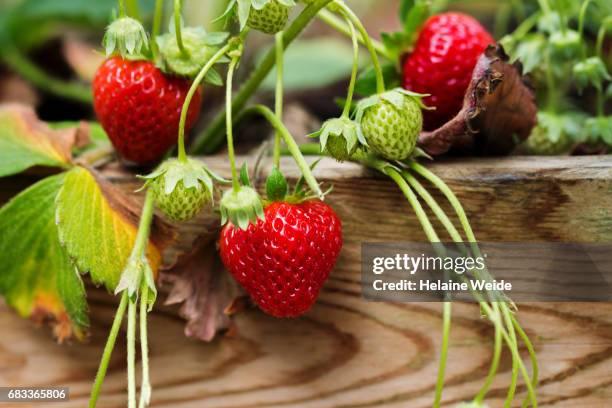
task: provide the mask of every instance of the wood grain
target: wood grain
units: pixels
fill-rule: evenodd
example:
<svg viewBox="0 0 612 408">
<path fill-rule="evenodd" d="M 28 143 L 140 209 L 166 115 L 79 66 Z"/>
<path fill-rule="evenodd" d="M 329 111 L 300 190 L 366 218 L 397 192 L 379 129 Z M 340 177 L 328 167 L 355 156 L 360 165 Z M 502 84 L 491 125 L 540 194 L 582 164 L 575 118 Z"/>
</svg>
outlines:
<svg viewBox="0 0 612 408">
<path fill-rule="evenodd" d="M 359 262 L 361 241 L 421 241 L 426 239 L 395 184 L 353 164 L 338 165 L 325 159 L 315 172 L 318 178 L 335 184 L 329 201 L 343 218 L 346 243 L 340 261 L 313 310 L 298 320 L 276 320 L 252 309 L 235 318 L 239 333 L 204 344 L 183 337 L 183 322 L 177 317 L 176 308 L 158 307 L 150 320 L 153 407 L 208 407 L 212 408 L 279 407 L 429 407 L 433 398 L 441 325 L 440 305 L 435 303 L 396 304 L 368 302 L 361 298 Z M 478 160 L 458 160 L 436 163 L 429 167 L 449 183 L 465 205 L 479 240 L 516 241 L 612 242 L 612 160 L 611 156 L 571 158 L 513 158 Z M 612 304 L 596 303 L 520 303 L 518 317 L 536 344 L 541 367 L 540 404 L 547 407 L 604 407 L 612 405 Z M 60 385 L 70 387 L 71 401 L 61 406 L 84 407 L 115 306 L 115 299 L 99 290 L 88 292 L 92 319 L 91 339 L 85 344 L 60 346 L 53 343 L 47 330 L 38 329 L 2 306 L 0 317 L 0 385 Z M 473 304 L 455 304 L 444 404 L 450 406 L 471 398 L 481 385 L 491 357 L 493 331 Z M 99 407 L 125 407 L 125 348 L 122 343 L 113 356 Z M 510 355 L 504 355 L 500 374 L 487 401 L 491 407 L 501 407 L 510 375 Z M 130 192 L 137 185 L 131 175 L 113 165 L 103 171 L 115 183 Z M 5 199 L 33 180 L 15 177 L 4 182 L 0 197 Z M 183 228 L 185 244 L 202 230 L 207 214 Z M 211 167 L 227 175 L 224 158 L 206 158 Z M 283 167 L 293 176 L 297 174 L 287 161 Z M 518 395 L 525 395 L 522 383 Z"/>
</svg>

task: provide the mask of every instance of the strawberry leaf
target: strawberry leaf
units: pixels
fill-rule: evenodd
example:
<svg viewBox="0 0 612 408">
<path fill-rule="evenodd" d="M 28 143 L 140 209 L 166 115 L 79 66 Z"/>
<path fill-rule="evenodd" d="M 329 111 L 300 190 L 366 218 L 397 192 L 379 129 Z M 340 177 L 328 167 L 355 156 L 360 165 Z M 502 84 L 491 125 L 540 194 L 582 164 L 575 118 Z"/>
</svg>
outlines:
<svg viewBox="0 0 612 408">
<path fill-rule="evenodd" d="M 9 104 L 0 106 L 0 177 L 16 174 L 35 166 L 40 166 L 62 168 L 67 168 L 71 166 L 72 159 L 71 150 L 76 147 L 83 147 L 89 143 L 89 131 L 85 123 L 73 127 L 56 130 L 50 128 L 46 123 L 39 120 L 33 110 L 29 107 L 19 105 Z"/>
<path fill-rule="evenodd" d="M 136 202 L 93 171 L 82 167 L 75 167 L 67 173 L 65 182 L 57 198 L 56 220 L 58 225 L 60 240 L 80 271 L 90 273 L 94 284 L 104 284 L 109 291 L 113 291 L 117 286 L 121 274 L 126 265 L 136 238 L 140 206 Z M 147 251 L 147 255 L 152 269 L 155 274 L 161 262 L 161 253 L 172 237 L 169 228 L 157 218 L 153 224 L 151 239 Z"/>
<path fill-rule="evenodd" d="M 28 317 L 38 322 L 51 321 L 57 338 L 60 342 L 72 336 L 82 339 L 88 325 L 87 308 L 84 288 L 79 275 L 59 242 L 57 228 L 54 221 L 55 213 L 54 201 L 65 179 L 65 173 L 43 179 L 15 197 L 0 210 L 0 263 L 3 269 L 0 275 L 0 292 L 5 298 L 7 303 L 23 317 Z"/>
<path fill-rule="evenodd" d="M 216 249 L 216 243 L 220 228 L 216 220 L 214 225 L 209 226 L 207 232 L 196 239 L 190 252 L 181 256 L 174 265 L 166 270 L 162 275 L 163 280 L 172 283 L 173 287 L 165 303 L 167 305 L 182 304 L 179 314 L 187 321 L 184 335 L 206 341 L 211 341 L 219 331 L 230 327 L 231 323 L 230 316 L 226 312 L 240 295 L 240 291 L 235 282 L 224 269 Z"/>
</svg>

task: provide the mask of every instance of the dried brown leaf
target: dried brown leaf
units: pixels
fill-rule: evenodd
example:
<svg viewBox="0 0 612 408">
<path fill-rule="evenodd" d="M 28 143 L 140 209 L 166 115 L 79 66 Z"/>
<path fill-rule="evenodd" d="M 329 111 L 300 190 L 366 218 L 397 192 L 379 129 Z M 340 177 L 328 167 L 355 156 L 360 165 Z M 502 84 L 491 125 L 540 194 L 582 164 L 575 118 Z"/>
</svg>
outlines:
<svg viewBox="0 0 612 408">
<path fill-rule="evenodd" d="M 537 108 L 534 94 L 523 76 L 520 63 L 510 64 L 502 46 L 498 44 L 489 46 L 480 58 L 474 70 L 471 83 L 466 93 L 462 110 L 451 120 L 441 127 L 431 132 L 423 132 L 419 139 L 419 146 L 432 155 L 444 154 L 452 148 L 460 151 L 481 154 L 508 154 L 517 145 L 528 137 L 537 120 Z"/>
</svg>

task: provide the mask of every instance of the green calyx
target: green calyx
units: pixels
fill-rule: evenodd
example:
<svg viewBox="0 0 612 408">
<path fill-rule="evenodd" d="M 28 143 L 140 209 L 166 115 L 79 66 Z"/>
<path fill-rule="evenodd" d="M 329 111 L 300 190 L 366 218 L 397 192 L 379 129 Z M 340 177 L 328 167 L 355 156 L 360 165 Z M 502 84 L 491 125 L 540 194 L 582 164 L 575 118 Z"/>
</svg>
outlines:
<svg viewBox="0 0 612 408">
<path fill-rule="evenodd" d="M 423 125 L 422 109 L 430 109 L 421 101 L 425 95 L 399 88 L 366 98 L 358 103 L 356 111 L 356 122 L 359 126 L 358 131 L 359 140 L 365 139 L 369 148 L 388 160 L 405 160 L 413 153 Z"/>
<path fill-rule="evenodd" d="M 153 306 L 157 295 L 157 291 L 153 276 L 153 272 L 146 256 L 131 256 L 128 260 L 128 262 L 122 273 L 120 280 L 115 290 L 116 295 L 122 292 L 126 291 L 130 298 L 135 298 L 142 287 L 142 282 L 143 278 L 149 293 L 147 299 L 147 305 L 150 311 Z"/>
<path fill-rule="evenodd" d="M 195 77 L 203 67 L 219 49 L 219 46 L 223 44 L 227 39 L 229 34 L 225 32 L 215 32 L 207 33 L 203 27 L 186 27 L 181 30 L 184 52 L 180 49 L 173 24 L 171 24 L 168 33 L 157 37 L 156 39 L 162 59 L 161 63 L 164 70 L 182 76 L 191 77 Z M 208 71 L 205 79 L 208 83 L 219 86 L 223 86 L 223 81 L 220 75 L 213 69 Z M 227 62 L 227 59 L 223 58 L 218 61 L 220 63 Z"/>
<path fill-rule="evenodd" d="M 295 0 L 231 0 L 225 12 L 220 18 L 228 17 L 234 13 L 239 21 L 241 32 L 248 25 L 249 27 L 263 32 L 269 34 L 274 34 L 282 30 L 285 26 L 289 17 L 289 10 L 296 5 Z"/>
<path fill-rule="evenodd" d="M 222 226 L 229 222 L 241 229 L 246 230 L 250 224 L 256 224 L 258 220 L 265 220 L 262 201 L 259 195 L 253 188 L 246 186 L 241 186 L 237 189 L 229 189 L 224 193 L 220 203 L 221 219 Z"/>
<path fill-rule="evenodd" d="M 202 163 L 189 157 L 184 163 L 177 159 L 170 159 L 161 164 L 151 175 L 140 177 L 146 180 L 144 187 L 152 188 L 157 206 L 167 217 L 175 221 L 188 221 L 197 215 L 206 205 L 212 201 L 213 186 L 213 180 L 224 182 L 226 181 L 210 170 Z"/>
<path fill-rule="evenodd" d="M 589 86 L 592 86 L 601 91 L 603 86 L 604 81 L 612 79 L 607 70 L 605 63 L 598 57 L 592 57 L 585 60 L 581 61 L 574 65 L 573 70 L 573 75 L 576 81 L 577 86 L 581 90 Z"/>
<path fill-rule="evenodd" d="M 345 116 L 331 119 L 323 123 L 321 130 L 309 136 L 319 137 L 321 147 L 321 151 L 325 151 L 338 161 L 342 162 L 350 159 L 360 145 L 368 146 L 362 132 L 359 131 L 359 126 L 352 120 Z"/>
<path fill-rule="evenodd" d="M 107 28 L 103 40 L 103 44 L 107 56 L 118 54 L 122 57 L 131 59 L 144 58 L 143 54 L 149 49 L 148 38 L 146 31 L 140 22 L 130 17 L 122 17 L 113 21 Z"/>
</svg>

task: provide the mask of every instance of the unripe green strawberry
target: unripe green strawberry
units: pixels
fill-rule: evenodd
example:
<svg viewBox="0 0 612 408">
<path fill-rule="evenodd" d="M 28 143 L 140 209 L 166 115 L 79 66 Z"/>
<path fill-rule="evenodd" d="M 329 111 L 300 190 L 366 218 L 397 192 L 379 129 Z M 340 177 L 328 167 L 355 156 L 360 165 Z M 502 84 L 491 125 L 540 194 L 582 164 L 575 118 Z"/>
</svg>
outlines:
<svg viewBox="0 0 612 408">
<path fill-rule="evenodd" d="M 369 147 L 374 151 L 389 160 L 403 160 L 408 158 L 413 152 L 423 125 L 422 104 L 420 100 L 421 95 L 399 90 L 394 90 L 367 99 L 361 102 L 358 108 L 358 121 L 361 125 L 361 130 Z"/>
<path fill-rule="evenodd" d="M 193 219 L 207 204 L 211 202 L 212 195 L 203 182 L 199 181 L 199 187 L 186 188 L 182 180 L 178 182 L 170 194 L 166 194 L 166 182 L 164 177 L 161 177 L 151 184 L 155 198 L 157 206 L 164 215 L 172 220 L 182 222 Z"/>
<path fill-rule="evenodd" d="M 176 159 L 171 159 L 164 162 L 150 175 L 142 177 L 146 180 L 145 187 L 151 188 L 158 208 L 168 218 L 175 221 L 188 221 L 197 215 L 206 205 L 212 201 L 213 179 L 223 180 L 209 170 L 203 163 L 189 158 L 183 161 Z"/>
<path fill-rule="evenodd" d="M 247 24 L 250 28 L 269 34 L 275 34 L 284 29 L 289 17 L 289 8 L 275 0 L 270 0 L 264 7 L 259 10 L 252 6 L 249 13 Z"/>
<path fill-rule="evenodd" d="M 351 149 L 347 149 L 347 142 L 344 137 L 340 136 L 331 135 L 327 142 L 326 148 L 328 153 L 339 162 L 342 162 L 350 159 L 357 149 L 358 145 L 355 143 Z"/>
<path fill-rule="evenodd" d="M 321 130 L 309 136 L 320 137 L 321 151 L 326 151 L 331 156 L 340 162 L 349 160 L 353 154 L 357 151 L 360 142 L 365 145 L 365 139 L 360 138 L 359 128 L 357 124 L 346 116 L 327 120 L 322 126 Z"/>
</svg>

